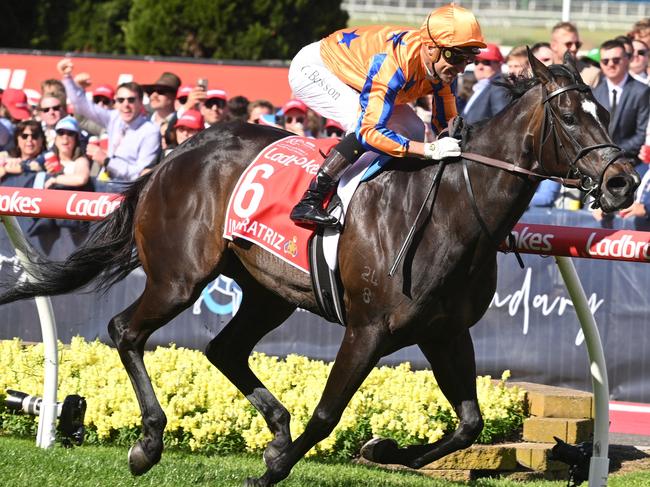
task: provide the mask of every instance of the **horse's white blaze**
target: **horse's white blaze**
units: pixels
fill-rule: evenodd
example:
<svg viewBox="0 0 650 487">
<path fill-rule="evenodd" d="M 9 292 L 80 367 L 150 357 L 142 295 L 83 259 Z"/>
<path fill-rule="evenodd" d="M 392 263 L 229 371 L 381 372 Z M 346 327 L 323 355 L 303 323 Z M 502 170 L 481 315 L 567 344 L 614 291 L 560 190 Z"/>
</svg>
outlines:
<svg viewBox="0 0 650 487">
<path fill-rule="evenodd" d="M 600 121 L 597 116 L 597 109 L 596 105 L 593 101 L 587 100 L 583 100 L 581 104 L 582 107 L 585 112 L 589 114 L 600 124 Z"/>
</svg>

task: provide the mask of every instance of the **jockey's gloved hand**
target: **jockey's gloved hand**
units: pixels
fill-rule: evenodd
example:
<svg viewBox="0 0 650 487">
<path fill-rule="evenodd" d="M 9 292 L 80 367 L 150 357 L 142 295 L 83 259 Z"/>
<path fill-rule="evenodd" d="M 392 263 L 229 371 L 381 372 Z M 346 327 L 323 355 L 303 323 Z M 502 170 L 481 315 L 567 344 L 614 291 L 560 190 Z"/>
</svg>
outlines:
<svg viewBox="0 0 650 487">
<path fill-rule="evenodd" d="M 450 157 L 456 157 L 460 156 L 461 152 L 459 140 L 451 137 L 444 137 L 436 141 L 424 144 L 424 157 L 427 159 L 439 160 Z"/>
</svg>

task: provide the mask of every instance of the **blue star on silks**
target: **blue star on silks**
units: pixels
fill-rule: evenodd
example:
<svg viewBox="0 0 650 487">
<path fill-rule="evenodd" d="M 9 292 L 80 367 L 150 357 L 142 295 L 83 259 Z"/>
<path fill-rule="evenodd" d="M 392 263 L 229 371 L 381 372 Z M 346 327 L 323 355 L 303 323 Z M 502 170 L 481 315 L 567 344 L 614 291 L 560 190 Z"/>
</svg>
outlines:
<svg viewBox="0 0 650 487">
<path fill-rule="evenodd" d="M 347 47 L 350 48 L 350 45 L 353 40 L 360 37 L 357 33 L 356 35 L 356 28 L 354 31 L 348 32 L 343 32 L 342 34 L 343 38 L 337 43 L 342 44 L 346 44 Z"/>
<path fill-rule="evenodd" d="M 407 33 L 407 31 L 401 31 L 403 32 L 399 32 L 393 33 L 393 34 L 388 40 L 387 38 L 387 42 L 391 42 L 392 41 L 394 49 L 398 44 L 401 45 L 405 45 L 405 41 L 404 43 L 403 38 Z"/>
</svg>

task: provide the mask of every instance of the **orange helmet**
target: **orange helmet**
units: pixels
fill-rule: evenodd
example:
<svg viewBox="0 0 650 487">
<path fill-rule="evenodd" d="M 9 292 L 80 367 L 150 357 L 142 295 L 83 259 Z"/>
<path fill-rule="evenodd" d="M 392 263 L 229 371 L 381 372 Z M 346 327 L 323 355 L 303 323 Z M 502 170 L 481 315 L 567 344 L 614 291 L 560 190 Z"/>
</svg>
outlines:
<svg viewBox="0 0 650 487">
<path fill-rule="evenodd" d="M 470 11 L 452 3 L 431 11 L 420 28 L 421 39 L 424 44 L 432 43 L 439 47 L 468 47 L 485 48 L 486 46 L 479 24 L 475 17 Z"/>
</svg>

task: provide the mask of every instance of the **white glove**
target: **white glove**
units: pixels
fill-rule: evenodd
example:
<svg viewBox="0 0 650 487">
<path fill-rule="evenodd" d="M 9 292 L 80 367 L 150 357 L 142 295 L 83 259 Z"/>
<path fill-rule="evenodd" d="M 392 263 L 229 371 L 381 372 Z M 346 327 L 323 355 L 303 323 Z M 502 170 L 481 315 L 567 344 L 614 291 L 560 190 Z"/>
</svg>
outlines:
<svg viewBox="0 0 650 487">
<path fill-rule="evenodd" d="M 427 159 L 439 160 L 450 157 L 460 157 L 461 151 L 458 140 L 452 137 L 445 137 L 433 142 L 424 144 L 424 157 Z"/>
</svg>

